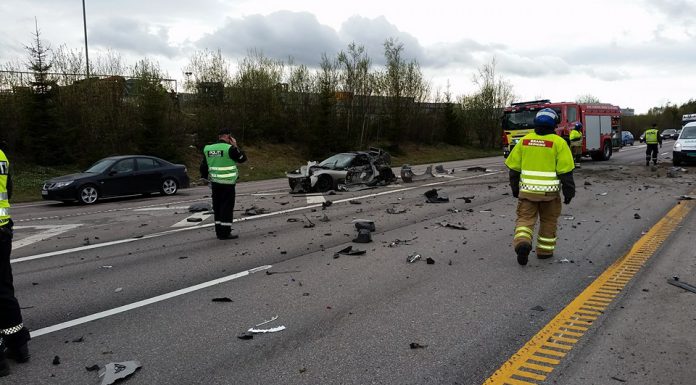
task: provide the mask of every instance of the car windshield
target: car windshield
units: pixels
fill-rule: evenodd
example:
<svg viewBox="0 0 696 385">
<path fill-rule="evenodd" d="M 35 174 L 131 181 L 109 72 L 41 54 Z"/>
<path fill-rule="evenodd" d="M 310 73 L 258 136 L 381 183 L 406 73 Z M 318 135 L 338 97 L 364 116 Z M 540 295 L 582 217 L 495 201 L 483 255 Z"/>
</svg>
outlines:
<svg viewBox="0 0 696 385">
<path fill-rule="evenodd" d="M 683 129 L 681 135 L 678 139 L 696 139 L 696 126 L 691 126 L 693 127 L 687 127 Z"/>
<path fill-rule="evenodd" d="M 503 129 L 513 130 L 518 129 L 527 129 L 534 128 L 534 119 L 538 111 L 539 110 L 524 110 L 512 112 L 505 112 L 503 116 L 503 122 L 502 120 Z M 560 109 L 556 108 L 552 108 L 560 117 Z"/>
<path fill-rule="evenodd" d="M 345 168 L 349 166 L 354 157 L 354 154 L 337 154 L 328 158 L 320 163 L 319 166 L 329 168 Z"/>
<path fill-rule="evenodd" d="M 89 168 L 84 172 L 86 173 L 102 173 L 114 163 L 114 159 L 102 159 L 94 164 Z"/>
<path fill-rule="evenodd" d="M 667 129 L 663 131 L 663 134 L 672 134 L 676 132 L 676 130 L 674 129 Z"/>
</svg>

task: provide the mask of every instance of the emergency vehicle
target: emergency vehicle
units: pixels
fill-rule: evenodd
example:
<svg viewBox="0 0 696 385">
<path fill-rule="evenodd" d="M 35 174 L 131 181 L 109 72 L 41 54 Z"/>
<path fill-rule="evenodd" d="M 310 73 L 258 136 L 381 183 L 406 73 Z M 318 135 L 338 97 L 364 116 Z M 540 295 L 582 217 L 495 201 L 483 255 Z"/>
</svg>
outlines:
<svg viewBox="0 0 696 385">
<path fill-rule="evenodd" d="M 502 141 L 504 157 L 507 157 L 512 149 L 521 138 L 534 130 L 534 118 L 539 110 L 545 108 L 552 108 L 560 116 L 560 123 L 556 129 L 556 133 L 567 140 L 570 132 L 578 121 L 583 124 L 583 132 L 582 156 L 589 156 L 594 160 L 609 160 L 613 153 L 614 147 L 613 143 L 620 142 L 621 134 L 621 111 L 618 106 L 602 103 L 590 103 L 561 102 L 553 103 L 548 99 L 523 102 L 513 103 L 504 109 L 502 120 Z"/>
<path fill-rule="evenodd" d="M 687 124 L 692 122 L 696 122 L 696 113 L 691 113 L 693 114 L 684 114 L 682 118 L 682 127 L 683 127 Z"/>
</svg>

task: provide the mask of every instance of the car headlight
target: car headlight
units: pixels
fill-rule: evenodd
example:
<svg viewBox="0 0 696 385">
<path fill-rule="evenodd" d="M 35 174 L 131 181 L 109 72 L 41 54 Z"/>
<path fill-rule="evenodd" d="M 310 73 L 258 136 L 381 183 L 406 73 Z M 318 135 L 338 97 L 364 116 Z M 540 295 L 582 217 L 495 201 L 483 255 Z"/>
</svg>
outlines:
<svg viewBox="0 0 696 385">
<path fill-rule="evenodd" d="M 680 142 L 676 142 L 678 143 L 675 143 L 674 148 L 675 151 L 681 151 L 682 144 Z"/>
<path fill-rule="evenodd" d="M 75 181 L 65 181 L 63 182 L 58 182 L 53 186 L 53 190 L 54 189 L 62 188 L 68 186 L 74 182 Z"/>
</svg>

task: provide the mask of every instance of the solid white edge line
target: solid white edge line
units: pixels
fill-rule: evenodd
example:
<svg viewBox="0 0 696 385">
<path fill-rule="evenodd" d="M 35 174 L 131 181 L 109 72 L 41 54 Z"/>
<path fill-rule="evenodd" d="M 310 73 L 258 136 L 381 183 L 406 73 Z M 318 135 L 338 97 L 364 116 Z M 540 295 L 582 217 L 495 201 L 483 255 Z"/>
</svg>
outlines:
<svg viewBox="0 0 696 385">
<path fill-rule="evenodd" d="M 31 337 L 34 338 L 75 326 L 121 313 L 169 299 L 216 285 L 249 275 L 260 271 L 270 269 L 273 265 L 265 265 L 248 270 L 206 282 L 186 288 L 181 289 L 154 297 L 129 304 L 76 319 L 40 329 L 31 332 Z"/>
<path fill-rule="evenodd" d="M 214 226 L 214 222 L 203 225 L 179 228 L 146 235 L 142 236 L 107 242 L 52 252 L 50 252 L 19 258 L 11 259 L 10 262 L 12 264 L 34 260 L 86 250 L 139 241 L 140 240 L 154 238 L 178 232 L 201 229 Z M 438 182 L 392 190 L 361 196 L 342 199 L 334 201 L 333 203 L 340 203 L 347 202 L 351 200 L 360 200 L 385 195 L 408 191 L 424 187 L 430 187 L 465 180 L 483 177 L 498 174 L 504 171 L 495 171 L 487 173 L 465 177 L 458 177 Z M 234 223 L 260 219 L 309 209 L 321 207 L 321 204 L 316 204 L 288 209 L 254 216 L 237 218 L 233 220 Z"/>
</svg>

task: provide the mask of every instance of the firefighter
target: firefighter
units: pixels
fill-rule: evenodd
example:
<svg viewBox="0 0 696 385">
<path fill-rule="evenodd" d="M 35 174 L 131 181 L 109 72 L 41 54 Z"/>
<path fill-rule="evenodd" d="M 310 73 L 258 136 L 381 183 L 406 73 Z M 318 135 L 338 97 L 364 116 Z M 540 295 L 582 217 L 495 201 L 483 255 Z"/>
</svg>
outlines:
<svg viewBox="0 0 696 385">
<path fill-rule="evenodd" d="M 554 133 L 555 128 L 560 120 L 556 112 L 549 108 L 544 108 L 537 113 L 534 122 L 535 128 L 534 132 L 524 136 L 514 148 L 505 163 L 509 169 L 510 183 L 513 196 L 518 198 L 517 217 L 513 246 L 517 256 L 517 260 L 520 265 L 526 265 L 531 251 L 534 228 L 538 216 L 540 223 L 537 239 L 536 253 L 539 260 L 553 257 L 556 241 L 557 222 L 561 212 L 560 194 L 562 190 L 565 204 L 569 204 L 575 195 L 575 186 L 573 177 L 574 161 L 569 147 L 564 139 Z"/>
<path fill-rule="evenodd" d="M 214 215 L 216 237 L 221 240 L 238 238 L 238 234 L 232 232 L 233 215 L 235 200 L 235 185 L 238 178 L 237 164 L 245 162 L 247 158 L 244 152 L 238 147 L 236 139 L 233 137 L 230 129 L 225 128 L 219 131 L 219 142 L 205 146 L 204 151 L 204 158 L 200 166 L 201 177 L 210 181 L 212 192 L 212 199 Z"/>
<path fill-rule="evenodd" d="M 652 157 L 653 165 L 657 165 L 658 149 L 658 143 L 660 148 L 662 147 L 662 138 L 659 134 L 658 130 L 654 122 L 651 127 L 652 128 L 647 129 L 642 136 L 641 142 L 645 142 L 647 144 L 646 153 L 646 166 L 649 166 Z"/>
<path fill-rule="evenodd" d="M 582 141 L 583 137 L 582 132 L 583 127 L 581 122 L 576 122 L 574 128 L 570 133 L 569 137 L 570 141 L 570 146 L 573 157 L 577 168 L 582 154 Z"/>
<path fill-rule="evenodd" d="M 29 331 L 24 327 L 20 307 L 14 292 L 12 271 L 10 261 L 10 256 L 12 247 L 13 225 L 10 214 L 10 207 L 9 200 L 12 194 L 12 181 L 9 168 L 10 164 L 4 152 L 4 142 L 0 146 L 0 377 L 8 375 L 10 371 L 6 359 L 6 355 L 20 363 L 27 362 L 30 357 L 27 344 L 30 338 Z"/>
</svg>

